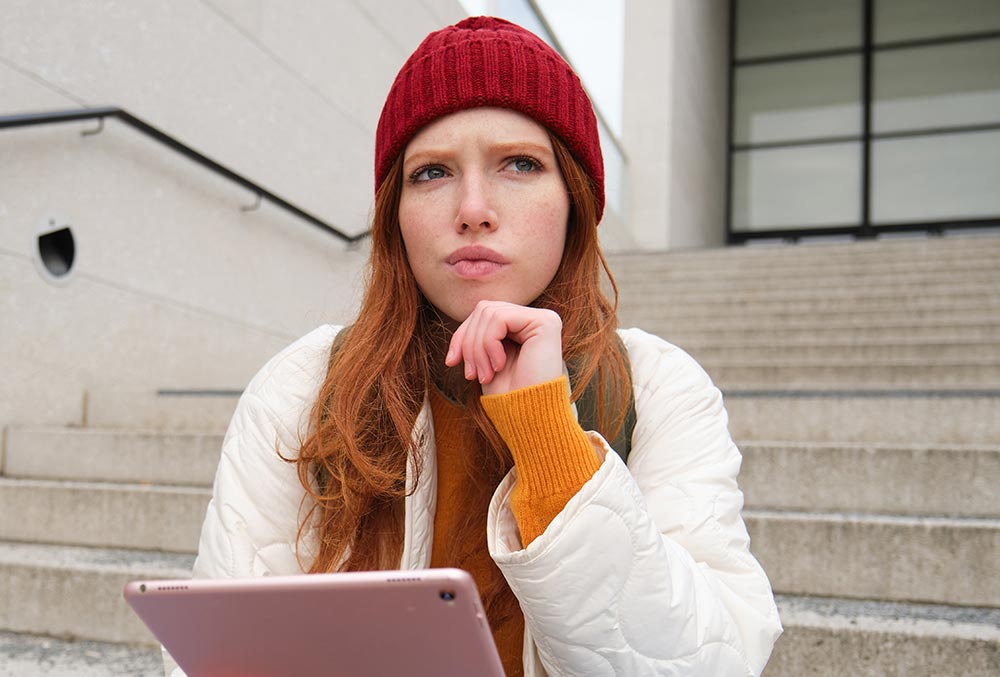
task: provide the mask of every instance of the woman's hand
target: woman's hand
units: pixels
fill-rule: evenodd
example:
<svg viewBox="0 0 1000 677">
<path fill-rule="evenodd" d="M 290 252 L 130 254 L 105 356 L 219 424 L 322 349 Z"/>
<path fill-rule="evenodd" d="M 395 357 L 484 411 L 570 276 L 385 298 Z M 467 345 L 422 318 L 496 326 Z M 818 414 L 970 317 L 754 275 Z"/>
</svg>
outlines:
<svg viewBox="0 0 1000 677">
<path fill-rule="evenodd" d="M 563 374 L 561 319 L 554 311 L 528 307 L 497 301 L 481 301 L 453 335 L 445 361 L 447 366 L 455 366 L 463 362 L 466 379 L 480 381 L 484 394 L 499 394 L 552 380 Z"/>
</svg>

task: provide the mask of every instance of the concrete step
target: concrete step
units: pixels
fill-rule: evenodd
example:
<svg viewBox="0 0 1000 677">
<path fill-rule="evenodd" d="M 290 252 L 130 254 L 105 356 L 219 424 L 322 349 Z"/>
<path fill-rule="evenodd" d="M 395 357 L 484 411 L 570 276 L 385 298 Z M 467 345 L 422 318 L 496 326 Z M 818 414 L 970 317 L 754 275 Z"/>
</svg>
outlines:
<svg viewBox="0 0 1000 677">
<path fill-rule="evenodd" d="M 994 328 L 1000 324 L 1000 313 L 985 312 L 977 313 L 961 310 L 954 310 L 928 314 L 919 311 L 907 313 L 894 312 L 882 314 L 877 313 L 826 315 L 821 314 L 756 316 L 755 315 L 677 318 L 658 316 L 651 312 L 635 313 L 620 312 L 620 327 L 637 327 L 675 342 L 682 336 L 711 333 L 722 336 L 743 335 L 750 336 L 773 333 L 813 336 L 844 336 L 853 331 L 863 335 L 875 335 L 902 330 L 911 327 L 921 327 L 920 331 L 940 331 L 943 325 L 951 325 L 947 333 L 962 336 L 972 336 L 979 327 Z"/>
<path fill-rule="evenodd" d="M 962 336 L 941 331 L 934 333 L 928 332 L 916 335 L 911 332 L 897 330 L 887 333 L 859 338 L 841 335 L 811 338 L 794 336 L 782 337 L 776 331 L 772 337 L 746 336 L 739 332 L 729 332 L 720 336 L 713 333 L 705 333 L 687 338 L 683 344 L 677 343 L 685 349 L 730 350 L 740 349 L 757 350 L 775 346 L 779 337 L 781 346 L 792 349 L 818 348 L 822 349 L 859 348 L 887 348 L 898 347 L 902 349 L 932 347 L 944 350 L 953 346 L 966 346 L 971 350 L 979 350 L 983 347 L 1000 345 L 1000 325 L 996 325 L 999 336 L 995 339 Z"/>
<path fill-rule="evenodd" d="M 689 299 L 695 302 L 721 303 L 727 300 L 740 299 L 757 301 L 808 298 L 827 295 L 837 298 L 866 298 L 897 294 L 905 296 L 928 295 L 944 295 L 961 296 L 964 292 L 981 293 L 997 289 L 998 283 L 997 260 L 980 266 L 922 271 L 907 270 L 885 271 L 876 266 L 844 271 L 813 271 L 807 268 L 790 271 L 780 268 L 760 274 L 737 274 L 732 271 L 716 271 L 712 274 L 707 270 L 696 275 L 671 274 L 669 270 L 644 270 L 633 268 L 620 275 L 614 273 L 620 300 L 625 303 L 637 300 L 660 300 L 682 303 Z"/>
<path fill-rule="evenodd" d="M 805 363 L 828 363 L 857 362 L 873 364 L 900 361 L 931 364 L 939 360 L 950 361 L 978 361 L 1000 363 L 1000 340 L 987 341 L 965 340 L 926 342 L 907 340 L 889 342 L 881 339 L 865 342 L 858 340 L 843 339 L 835 341 L 821 339 L 814 342 L 768 343 L 731 342 L 723 345 L 707 343 L 681 343 L 677 344 L 703 364 L 718 363 L 772 363 L 786 360 Z"/>
<path fill-rule="evenodd" d="M 740 444 L 744 459 L 740 474 L 740 485 L 749 508 L 856 512 L 905 515 L 933 514 L 974 517 L 1000 517 L 1000 503 L 997 499 L 997 489 L 1000 485 L 1000 445 L 989 446 L 912 444 L 903 445 L 847 443 L 831 444 L 754 441 Z"/>
<path fill-rule="evenodd" d="M 995 279 L 978 283 L 965 282 L 933 285 L 926 283 L 920 286 L 903 284 L 873 286 L 851 282 L 815 287 L 800 285 L 786 285 L 769 289 L 747 289 L 742 287 L 726 290 L 671 287 L 651 277 L 621 288 L 620 305 L 629 307 L 650 304 L 668 304 L 675 307 L 704 306 L 720 310 L 750 304 L 769 306 L 783 304 L 854 304 L 858 306 L 891 303 L 897 303 L 908 307 L 934 300 L 977 299 L 995 303 L 1000 294 L 1000 272 Z"/>
<path fill-rule="evenodd" d="M 609 258 L 609 265 L 616 280 L 621 280 L 626 288 L 635 280 L 656 280 L 672 284 L 689 285 L 692 290 L 721 287 L 740 288 L 739 282 L 744 282 L 748 288 L 788 287 L 790 281 L 805 280 L 808 287 L 834 287 L 842 285 L 891 283 L 895 279 L 906 280 L 921 277 L 942 281 L 979 280 L 995 275 L 997 263 L 1000 259 L 996 254 L 968 255 L 946 259 L 930 259 L 920 262 L 885 260 L 878 258 L 845 262 L 795 257 L 771 260 L 747 261 L 740 260 L 737 251 L 728 261 L 716 260 L 703 252 L 701 260 L 684 262 L 669 254 L 647 254 Z"/>
<path fill-rule="evenodd" d="M 735 440 L 786 440 L 816 442 L 851 442 L 991 445 L 1000 443 L 1000 391 L 982 390 L 928 390 L 924 391 L 844 389 L 840 390 L 756 388 L 724 390 L 724 396 L 730 420 L 730 430 Z"/>
<path fill-rule="evenodd" d="M 0 469 L 0 474 L 14 478 L 191 485 L 211 486 L 220 453 L 223 435 L 216 433 L 175 433 L 105 429 L 63 428 L 13 428 L 8 428 L 5 459 Z"/>
<path fill-rule="evenodd" d="M 865 272 L 848 275 L 832 274 L 824 276 L 804 273 L 797 277 L 774 277 L 763 275 L 727 275 L 726 271 L 720 269 L 717 276 L 693 279 L 670 277 L 665 270 L 635 265 L 613 271 L 622 299 L 632 299 L 647 293 L 658 293 L 662 298 L 680 301 L 689 296 L 702 295 L 708 297 L 744 295 L 749 298 L 799 296 L 881 293 L 908 293 L 970 287 L 991 289 L 1000 284 L 1000 274 L 994 262 L 967 269 L 957 267 L 941 270 L 884 273 L 875 265 Z"/>
<path fill-rule="evenodd" d="M 908 342 L 1000 342 L 1000 323 L 971 317 L 971 321 L 942 324 L 928 320 L 923 323 L 872 324 L 868 326 L 837 324 L 822 326 L 814 322 L 790 322 L 781 327 L 742 327 L 720 322 L 685 322 L 681 325 L 662 322 L 658 325 L 638 324 L 646 330 L 661 336 L 682 347 L 690 345 L 762 345 L 775 344 L 795 346 L 805 346 L 814 344 L 867 345 L 891 344 L 902 345 Z"/>
<path fill-rule="evenodd" d="M 770 578 L 774 591 L 778 593 L 994 607 L 1000 607 L 1000 580 L 996 565 L 1000 558 L 1000 519 L 902 516 L 762 510 L 744 510 L 753 551 Z"/>
<path fill-rule="evenodd" d="M 238 401 L 240 388 L 228 390 L 185 391 L 138 391 L 103 389 L 90 390 L 85 394 L 83 423 L 84 427 L 166 431 L 220 432 L 225 430 Z"/>
<path fill-rule="evenodd" d="M 634 316 L 621 312 L 619 326 L 624 327 L 636 326 L 675 342 L 678 337 L 694 335 L 725 337 L 755 337 L 769 335 L 811 337 L 828 335 L 835 336 L 847 336 L 853 332 L 863 336 L 877 336 L 901 332 L 966 337 L 985 335 L 994 337 L 1000 325 L 1000 317 L 960 311 L 923 317 L 888 314 L 884 315 L 872 314 L 827 316 L 810 315 L 806 316 L 751 318 L 706 317 L 678 319 Z"/>
<path fill-rule="evenodd" d="M 777 603 L 785 631 L 778 641 L 763 677 L 820 677 L 849 675 L 853 677 L 913 677 L 918 676 L 953 677 L 994 677 L 1000 673 L 1000 612 L 994 609 L 968 608 L 807 597 L 778 596 Z"/>
<path fill-rule="evenodd" d="M 116 644 L 92 641 L 59 639 L 45 636 L 0 632 L 0 677 L 163 677 L 164 673 L 160 649 L 156 647 Z"/>
<path fill-rule="evenodd" d="M 702 361 L 702 366 L 717 384 L 725 388 L 763 382 L 778 387 L 796 388 L 801 387 L 838 388 L 859 387 L 893 387 L 915 389 L 925 389 L 939 387 L 976 387 L 989 388 L 1000 385 L 1000 360 L 978 361 L 959 359 L 947 360 L 939 359 L 931 363 L 918 360 L 904 360 L 900 359 L 876 361 L 844 360 L 830 363 L 813 357 L 811 360 L 752 361 L 746 358 L 730 362 Z"/>
<path fill-rule="evenodd" d="M 936 318 L 979 317 L 983 320 L 1000 320 L 1000 297 L 983 295 L 973 298 L 955 298 L 947 297 L 920 299 L 875 299 L 871 302 L 822 300 L 803 302 L 762 302 L 744 303 L 722 307 L 707 304 L 687 305 L 670 304 L 669 300 L 641 305 L 632 305 L 623 301 L 619 307 L 622 314 L 628 316 L 640 314 L 650 320 L 669 319 L 679 323 L 689 319 L 718 318 L 722 315 L 731 322 L 755 325 L 765 322 L 774 322 L 804 316 L 824 321 L 828 319 L 837 321 L 870 322 L 872 318 L 891 320 Z"/>
<path fill-rule="evenodd" d="M 0 630 L 18 633 L 47 635 L 88 640 L 155 646 L 156 640 L 123 599 L 121 590 L 128 581 L 139 579 L 189 578 L 193 560 L 191 556 L 118 549 L 74 547 L 10 542 L 0 542 L 0 600 Z"/>
<path fill-rule="evenodd" d="M 959 273 L 930 272 L 915 278 L 911 275 L 855 272 L 844 275 L 811 275 L 804 271 L 801 276 L 770 277 L 758 279 L 721 277 L 712 277 L 688 279 L 667 277 L 655 271 L 644 272 L 632 271 L 621 279 L 615 278 L 619 291 L 619 300 L 622 304 L 657 301 L 676 304 L 711 304 L 743 302 L 809 300 L 825 298 L 856 299 L 902 296 L 946 296 L 959 297 L 966 293 L 986 293 L 996 290 L 1000 273 L 994 270 L 975 270 Z"/>
<path fill-rule="evenodd" d="M 0 513 L 0 540 L 55 543 L 60 544 L 186 552 L 195 552 L 210 493 L 206 488 L 175 486 L 0 478 L 0 503 L 4 508 Z"/>
<path fill-rule="evenodd" d="M 988 237 L 912 242 L 852 242 L 846 243 L 759 247 L 724 247 L 656 253 L 652 252 L 617 253 L 607 257 L 612 268 L 627 266 L 635 267 L 643 266 L 668 268 L 673 271 L 694 272 L 705 269 L 712 270 L 739 271 L 803 268 L 811 266 L 830 268 L 868 267 L 874 264 L 897 267 L 907 270 L 944 267 L 963 262 L 985 263 L 1000 258 L 1000 237 Z"/>
<path fill-rule="evenodd" d="M 868 253 L 889 252 L 899 252 L 915 260 L 930 252 L 936 257 L 952 252 L 975 252 L 1000 248 L 1000 229 L 968 231 L 949 231 L 941 237 L 930 237 L 918 233 L 908 234 L 904 237 L 883 235 L 876 239 L 813 240 L 807 239 L 797 243 L 755 240 L 747 244 L 724 248 L 678 250 L 670 253 L 679 257 L 697 256 L 703 252 L 721 253 L 733 251 L 749 256 L 798 255 L 818 254 L 825 258 L 840 256 L 852 257 Z"/>
<path fill-rule="evenodd" d="M 811 314 L 761 315 L 678 317 L 657 316 L 654 312 L 621 312 L 619 327 L 636 327 L 674 343 L 693 338 L 701 339 L 724 338 L 755 339 L 766 336 L 776 337 L 778 341 L 788 338 L 816 340 L 847 340 L 855 337 L 860 343 L 865 337 L 878 338 L 912 328 L 914 337 L 943 335 L 966 340 L 977 338 L 995 340 L 1000 321 L 1000 312 L 984 311 L 978 313 L 956 309 L 928 315 L 922 311 L 878 313 L 858 313 L 838 315 Z"/>
</svg>

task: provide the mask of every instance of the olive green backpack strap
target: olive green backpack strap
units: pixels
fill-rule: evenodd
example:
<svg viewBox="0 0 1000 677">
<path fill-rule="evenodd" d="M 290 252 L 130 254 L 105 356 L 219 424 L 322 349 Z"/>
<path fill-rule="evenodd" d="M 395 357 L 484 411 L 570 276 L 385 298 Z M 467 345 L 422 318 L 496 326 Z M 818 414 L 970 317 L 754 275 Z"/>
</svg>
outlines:
<svg viewBox="0 0 1000 677">
<path fill-rule="evenodd" d="M 335 337 L 332 343 L 328 360 L 328 371 L 332 364 L 339 350 L 345 342 L 353 325 L 347 325 L 342 327 Z"/>
<path fill-rule="evenodd" d="M 636 416 L 631 367 L 626 347 L 616 332 L 614 342 L 624 361 L 626 369 L 627 386 L 624 390 L 628 399 L 624 402 L 612 402 L 616 406 L 624 409 L 625 415 L 619 432 L 613 440 L 607 440 L 610 445 L 626 463 L 631 448 L 632 436 L 636 422 Z M 592 378 L 575 404 L 577 409 L 578 420 L 583 430 L 598 430 L 598 404 L 599 398 L 597 378 Z M 614 400 L 616 391 L 615 383 L 606 388 L 608 399 Z M 575 385 L 575 377 L 574 368 L 568 367 L 571 384 Z"/>
<path fill-rule="evenodd" d="M 331 346 L 328 357 L 327 368 L 327 374 L 328 374 L 340 349 L 346 341 L 349 331 L 353 325 L 349 325 L 342 327 L 333 340 Z M 325 420 L 326 415 L 325 413 L 321 415 L 321 420 Z"/>
</svg>

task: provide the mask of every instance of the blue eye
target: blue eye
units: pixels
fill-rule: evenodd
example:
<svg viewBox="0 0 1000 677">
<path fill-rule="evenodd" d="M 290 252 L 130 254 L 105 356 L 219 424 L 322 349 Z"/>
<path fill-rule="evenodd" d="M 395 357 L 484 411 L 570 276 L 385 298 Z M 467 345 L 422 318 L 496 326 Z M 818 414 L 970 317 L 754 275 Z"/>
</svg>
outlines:
<svg viewBox="0 0 1000 677">
<path fill-rule="evenodd" d="M 524 156 L 512 159 L 508 166 L 512 167 L 516 172 L 523 173 L 535 171 L 541 168 L 541 164 L 532 158 Z"/>
<path fill-rule="evenodd" d="M 419 169 L 411 175 L 410 180 L 413 182 L 419 182 L 430 181 L 443 178 L 448 174 L 446 172 L 442 167 L 431 165 Z"/>
</svg>

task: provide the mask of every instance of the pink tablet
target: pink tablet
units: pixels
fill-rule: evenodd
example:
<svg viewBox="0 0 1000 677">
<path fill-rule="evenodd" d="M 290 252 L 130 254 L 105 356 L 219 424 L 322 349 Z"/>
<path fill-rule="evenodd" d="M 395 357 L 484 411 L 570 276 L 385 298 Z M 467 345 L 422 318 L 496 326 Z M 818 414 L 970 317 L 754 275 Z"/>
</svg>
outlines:
<svg viewBox="0 0 1000 677">
<path fill-rule="evenodd" d="M 134 581 L 125 586 L 124 597 L 189 677 L 286 677 L 293 676 L 372 677 L 403 675 L 410 677 L 480 676 L 502 677 L 504 673 L 474 581 L 468 573 L 457 569 L 322 574 L 244 579 Z"/>
</svg>

